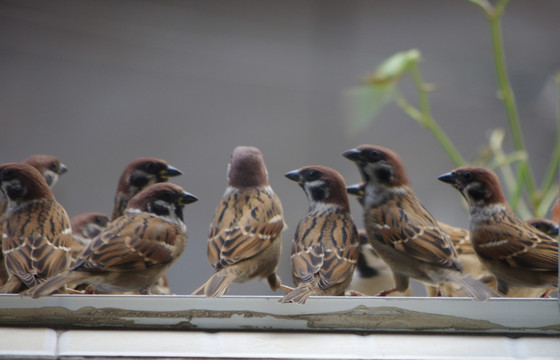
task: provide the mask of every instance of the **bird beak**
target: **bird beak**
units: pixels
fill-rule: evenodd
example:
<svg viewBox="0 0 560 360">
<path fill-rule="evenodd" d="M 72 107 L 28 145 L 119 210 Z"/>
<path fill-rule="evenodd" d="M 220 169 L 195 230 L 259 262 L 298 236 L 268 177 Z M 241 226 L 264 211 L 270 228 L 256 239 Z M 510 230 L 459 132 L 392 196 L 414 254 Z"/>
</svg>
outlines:
<svg viewBox="0 0 560 360">
<path fill-rule="evenodd" d="M 354 162 L 358 162 L 362 160 L 362 154 L 360 150 L 356 149 L 352 149 L 343 153 L 342 155 L 348 159 Z"/>
<path fill-rule="evenodd" d="M 301 176 L 298 169 L 284 174 L 284 176 L 290 180 L 300 183 L 301 183 Z"/>
<path fill-rule="evenodd" d="M 183 205 L 189 204 L 194 202 L 198 201 L 198 198 L 191 194 L 185 191 L 180 199 L 180 204 Z"/>
<path fill-rule="evenodd" d="M 60 166 L 58 173 L 58 175 L 60 175 L 64 174 L 68 171 L 68 167 L 61 163 Z"/>
<path fill-rule="evenodd" d="M 438 180 L 453 185 L 457 184 L 456 183 L 456 179 L 452 172 L 449 172 L 438 177 Z"/>
<path fill-rule="evenodd" d="M 182 175 L 182 172 L 179 170 L 171 166 L 169 166 L 165 169 L 164 169 L 162 174 L 160 174 L 164 177 L 173 177 L 177 176 Z"/>
<path fill-rule="evenodd" d="M 356 185 L 347 186 L 346 189 L 347 193 L 353 196 L 358 197 L 360 198 L 364 196 L 364 186 L 361 184 L 354 184 Z"/>
</svg>

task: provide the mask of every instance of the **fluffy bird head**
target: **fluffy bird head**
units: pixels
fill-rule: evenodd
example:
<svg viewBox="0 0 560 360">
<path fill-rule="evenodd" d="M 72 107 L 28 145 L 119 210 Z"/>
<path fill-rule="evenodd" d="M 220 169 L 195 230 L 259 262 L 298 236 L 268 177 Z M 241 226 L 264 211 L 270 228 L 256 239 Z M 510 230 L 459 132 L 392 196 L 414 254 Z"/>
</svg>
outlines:
<svg viewBox="0 0 560 360">
<path fill-rule="evenodd" d="M 48 198 L 54 198 L 50 189 L 42 175 L 37 169 L 30 165 L 21 163 L 7 163 L 0 166 L 0 188 L 10 203 L 21 203 L 34 200 Z"/>
<path fill-rule="evenodd" d="M 267 186 L 269 185 L 268 178 L 268 174 L 262 153 L 258 148 L 250 146 L 238 146 L 233 151 L 230 162 L 228 166 L 228 186 L 241 190 Z"/>
<path fill-rule="evenodd" d="M 50 155 L 38 154 L 39 155 L 34 155 L 24 160 L 23 163 L 30 165 L 37 169 L 42 175 L 45 179 L 49 187 L 53 187 L 58 180 L 59 176 L 65 174 L 69 169 L 63 164 L 62 164 L 58 158 Z"/>
<path fill-rule="evenodd" d="M 178 185 L 170 183 L 160 183 L 149 186 L 136 195 L 129 201 L 126 212 L 141 212 L 150 213 L 170 220 L 174 223 L 176 219 L 183 221 L 183 207 L 198 200 L 195 196 L 185 191 Z"/>
<path fill-rule="evenodd" d="M 499 180 L 495 173 L 488 169 L 481 167 L 460 167 L 437 178 L 441 181 L 449 184 L 461 192 L 471 207 L 475 207 L 482 208 L 491 205 L 502 205 L 507 206 L 507 202 L 500 185 Z"/>
<path fill-rule="evenodd" d="M 343 156 L 352 161 L 357 165 L 363 180 L 373 185 L 383 186 L 391 188 L 395 187 L 408 186 L 409 184 L 402 162 L 399 156 L 389 149 L 380 146 L 370 145 L 361 145 L 354 149 L 349 150 L 343 153 Z"/>
<path fill-rule="evenodd" d="M 338 205 L 350 212 L 350 209 L 343 176 L 335 170 L 324 166 L 307 166 L 284 174 L 289 179 L 298 183 L 302 188 L 306 194 L 310 203 L 312 209 L 322 204 L 329 205 Z"/>
</svg>

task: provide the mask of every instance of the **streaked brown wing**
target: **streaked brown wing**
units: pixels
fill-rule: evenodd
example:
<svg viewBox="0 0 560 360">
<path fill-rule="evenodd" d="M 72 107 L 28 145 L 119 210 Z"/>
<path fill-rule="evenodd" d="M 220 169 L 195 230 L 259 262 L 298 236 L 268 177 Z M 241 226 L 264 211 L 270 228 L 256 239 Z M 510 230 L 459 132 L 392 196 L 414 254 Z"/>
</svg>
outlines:
<svg viewBox="0 0 560 360">
<path fill-rule="evenodd" d="M 177 229 L 172 225 L 158 218 L 143 214 L 125 214 L 110 224 L 106 230 L 90 242 L 73 269 L 83 271 L 111 271 L 120 272 L 144 270 L 150 267 L 170 263 L 173 259 L 173 254 L 176 249 L 178 237 Z"/>
<path fill-rule="evenodd" d="M 438 221 L 438 224 L 443 232 L 445 232 L 449 237 L 458 255 L 467 254 L 476 254 L 470 240 L 470 234 L 468 230 L 450 225 L 442 222 Z"/>
<path fill-rule="evenodd" d="M 217 209 L 210 227 L 208 242 L 208 259 L 211 265 L 217 270 L 255 256 L 270 246 L 276 237 L 280 235 L 285 226 L 283 218 L 281 203 L 275 194 L 261 190 L 234 192 L 223 198 Z"/>
<path fill-rule="evenodd" d="M 529 271 L 558 271 L 558 242 L 538 231 L 534 231 L 530 226 L 524 223 L 510 219 L 512 222 L 502 222 L 498 225 L 485 224 L 484 230 L 477 230 L 473 236 L 476 240 L 475 244 L 475 248 L 480 257 L 488 261 L 498 261 L 503 265 L 527 269 Z"/>
<path fill-rule="evenodd" d="M 339 208 L 335 208 L 325 211 L 318 211 L 305 217 L 298 226 L 292 248 L 292 272 L 294 277 L 305 283 L 312 283 L 316 275 L 319 275 L 318 286 L 322 289 L 326 289 L 347 279 L 352 276 L 359 254 L 359 242 L 356 229 L 350 216 L 347 212 Z"/>
<path fill-rule="evenodd" d="M 378 241 L 391 246 L 396 250 L 423 262 L 454 269 L 461 268 L 456 259 L 456 253 L 448 236 L 443 232 L 429 212 L 414 197 L 409 201 L 410 195 L 397 198 L 389 200 L 382 206 L 371 210 L 367 215 L 373 217 L 376 224 L 373 230 L 374 238 L 369 241 Z"/>
<path fill-rule="evenodd" d="M 6 236 L 3 240 L 2 246 L 8 271 L 18 277 L 26 286 L 30 287 L 67 269 L 70 263 L 70 247 L 72 238 L 69 221 L 65 211 L 57 202 L 45 201 L 30 205 L 11 215 L 6 224 Z M 27 222 L 28 226 L 20 226 L 25 223 L 23 219 Z"/>
</svg>

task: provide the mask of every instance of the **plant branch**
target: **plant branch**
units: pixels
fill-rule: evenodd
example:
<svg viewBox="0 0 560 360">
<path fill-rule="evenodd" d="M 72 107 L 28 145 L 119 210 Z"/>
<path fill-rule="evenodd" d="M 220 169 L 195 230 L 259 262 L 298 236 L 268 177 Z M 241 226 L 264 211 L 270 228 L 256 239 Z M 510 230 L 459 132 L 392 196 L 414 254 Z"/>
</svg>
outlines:
<svg viewBox="0 0 560 360">
<path fill-rule="evenodd" d="M 556 136 L 554 149 L 549 164 L 547 168 L 541 188 L 543 194 L 546 194 L 552 186 L 558 172 L 560 160 L 560 72 L 555 79 L 558 89 L 558 95 L 556 123 Z"/>
<path fill-rule="evenodd" d="M 432 116 L 428 96 L 428 90 L 427 90 L 418 67 L 418 62 L 416 61 L 411 64 L 409 69 L 418 93 L 420 110 L 417 109 L 408 104 L 401 96 L 397 103 L 407 114 L 427 128 L 439 142 L 456 166 L 464 166 L 466 162 L 447 135 L 434 120 Z M 419 113 L 422 117 L 417 117 Z M 415 113 L 412 109 L 416 110 Z"/>
</svg>

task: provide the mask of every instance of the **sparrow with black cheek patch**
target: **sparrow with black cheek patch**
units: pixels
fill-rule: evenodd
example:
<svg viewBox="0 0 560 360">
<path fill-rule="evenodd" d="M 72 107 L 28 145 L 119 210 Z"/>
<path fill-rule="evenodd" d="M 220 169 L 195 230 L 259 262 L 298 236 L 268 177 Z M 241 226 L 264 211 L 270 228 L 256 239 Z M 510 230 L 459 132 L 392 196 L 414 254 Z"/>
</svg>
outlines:
<svg viewBox="0 0 560 360">
<path fill-rule="evenodd" d="M 553 238 L 557 239 L 559 235 L 559 228 L 558 224 L 551 220 L 543 218 L 534 218 L 525 221 L 530 225 L 543 232 L 549 236 Z"/>
<path fill-rule="evenodd" d="M 279 302 L 304 304 L 310 296 L 320 295 L 327 296 L 334 296 L 343 295 L 351 281 L 355 266 L 359 256 L 359 241 L 356 227 L 351 217 L 349 204 L 343 177 L 336 171 L 330 168 L 322 166 L 308 166 L 285 174 L 287 178 L 298 183 L 306 193 L 309 203 L 309 213 L 298 223 L 292 244 L 291 254 L 292 264 L 292 274 L 296 289 L 284 296 Z"/>
<path fill-rule="evenodd" d="M 34 298 L 50 294 L 63 286 L 85 283 L 94 285 L 96 289 L 105 292 L 137 291 L 141 293 L 148 293 L 150 288 L 178 258 L 185 248 L 187 239 L 187 229 L 183 221 L 183 206 L 197 201 L 196 197 L 184 191 L 180 186 L 169 183 L 161 183 L 148 186 L 130 200 L 123 216 L 110 223 L 106 229 L 89 243 L 76 264 L 69 270 L 46 281 L 31 289 L 26 293 Z"/>
<path fill-rule="evenodd" d="M 180 176 L 182 172 L 168 164 L 165 160 L 149 157 L 143 157 L 135 160 L 128 164 L 121 175 L 119 180 L 115 198 L 113 211 L 111 219 L 112 221 L 121 216 L 122 216 L 129 200 L 135 195 L 148 186 L 153 184 L 167 181 L 171 177 Z"/>
<path fill-rule="evenodd" d="M 423 207 L 410 186 L 401 161 L 397 154 L 390 150 L 379 146 L 363 145 L 342 154 L 347 158 L 356 163 L 365 183 L 364 205 L 364 221 L 371 245 L 391 268 L 393 272 L 396 288 L 385 291 L 382 295 L 398 290 L 403 291 L 409 287 L 409 278 L 413 278 L 425 283 L 438 286 L 448 282 L 460 283 L 476 300 L 484 300 L 496 294 L 491 290 L 465 272 L 458 259 L 457 254 L 449 237 L 441 228 L 431 214 Z"/>
<path fill-rule="evenodd" d="M 108 226 L 109 220 L 108 216 L 102 213 L 96 212 L 90 212 L 74 216 L 70 220 L 72 230 L 73 240 L 71 251 L 73 262 L 73 264 L 80 254 L 90 241 L 98 235 Z"/>
<path fill-rule="evenodd" d="M 497 177 L 492 171 L 481 167 L 462 167 L 441 176 L 437 179 L 453 186 L 465 197 L 470 208 L 470 230 L 472 244 L 480 260 L 497 279 L 498 283 L 498 290 L 507 296 L 510 288 L 526 287 L 547 288 L 556 288 L 558 284 L 558 242 L 520 219 L 513 213 L 506 200 Z"/>
<path fill-rule="evenodd" d="M 224 296 L 232 282 L 242 283 L 257 277 L 266 278 L 271 289 L 285 288 L 276 272 L 280 258 L 282 238 L 281 234 L 285 227 L 281 202 L 270 186 L 266 167 L 260 149 L 248 146 L 239 146 L 234 149 L 228 169 L 228 186 L 217 208 L 209 230 L 207 255 L 210 263 L 216 271 L 203 285 L 193 292 L 193 295 L 204 295 L 210 297 Z"/>
<path fill-rule="evenodd" d="M 448 235 L 457 253 L 459 261 L 466 272 L 470 274 L 477 279 L 485 279 L 490 276 L 488 271 L 479 260 L 471 244 L 468 230 L 437 221 L 437 223 L 443 232 Z M 445 295 L 453 297 L 456 296 L 467 296 L 463 288 L 456 283 L 447 282 L 440 287 L 429 284 L 425 284 L 428 296 L 436 296 L 440 295 L 442 291 Z M 347 192 L 355 197 L 363 205 L 365 190 L 365 182 L 347 187 Z M 410 287 L 406 293 L 410 294 Z"/>
<path fill-rule="evenodd" d="M 14 293 L 19 292 L 27 287 L 32 287 L 68 269 L 70 262 L 70 247 L 72 240 L 70 224 L 66 211 L 55 199 L 47 183 L 40 172 L 30 165 L 19 163 L 7 163 L 0 166 L 0 187 L 8 202 L 8 209 L 3 228 L 2 250 L 9 278 L 0 289 L 1 293 Z"/>
<path fill-rule="evenodd" d="M 23 162 L 36 168 L 43 176 L 49 187 L 53 187 L 56 183 L 60 175 L 66 173 L 68 169 L 65 165 L 61 163 L 59 159 L 50 155 L 34 155 L 23 161 Z M 3 224 L 7 210 L 7 200 L 0 190 L 0 233 L 2 232 Z M 7 280 L 8 277 L 3 256 L 0 252 L 0 286 Z"/>
</svg>

